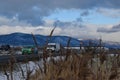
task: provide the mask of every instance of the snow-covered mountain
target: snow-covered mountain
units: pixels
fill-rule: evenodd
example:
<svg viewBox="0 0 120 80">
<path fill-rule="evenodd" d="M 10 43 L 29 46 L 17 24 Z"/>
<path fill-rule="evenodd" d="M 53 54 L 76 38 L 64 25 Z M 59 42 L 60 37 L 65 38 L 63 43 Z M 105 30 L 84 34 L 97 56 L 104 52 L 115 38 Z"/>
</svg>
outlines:
<svg viewBox="0 0 120 80">
<path fill-rule="evenodd" d="M 99 44 L 99 40 L 87 40 L 88 39 L 84 40 L 85 39 L 79 40 L 74 38 L 66 36 L 52 36 L 49 40 L 49 37 L 47 36 L 39 35 L 35 35 L 37 42 L 39 46 L 42 46 L 46 44 L 47 40 L 50 42 L 60 43 L 61 45 L 66 46 L 67 46 L 68 40 L 71 38 L 70 42 L 70 46 L 78 46 L 76 47 L 80 46 L 80 41 L 84 42 L 83 43 L 83 46 L 87 46 L 90 42 L 90 41 L 95 44 L 94 45 L 94 46 Z M 31 34 L 19 33 L 11 33 L 13 34 L 1 35 L 0 36 L 0 44 L 2 45 L 3 44 L 7 44 L 15 46 L 19 46 L 22 45 L 20 46 L 27 45 L 34 45 L 34 42 Z M 106 42 L 108 41 L 104 42 L 104 46 L 110 48 L 120 48 L 120 43 L 114 42 L 108 42 L 110 41 Z"/>
<path fill-rule="evenodd" d="M 17 46 L 18 44 L 18 46 L 21 45 L 34 45 L 34 42 L 31 34 L 19 33 L 11 33 L 13 34 L 1 35 L 0 36 L 0 44 L 8 44 Z M 47 40 L 50 42 L 53 42 L 62 44 L 63 46 L 67 46 L 68 41 L 70 37 L 66 36 L 52 36 L 49 40 L 49 37 L 47 36 L 39 35 L 35 35 L 38 45 L 42 46 L 46 44 Z M 75 39 L 76 38 L 71 38 L 70 46 L 79 46 L 79 40 Z"/>
</svg>

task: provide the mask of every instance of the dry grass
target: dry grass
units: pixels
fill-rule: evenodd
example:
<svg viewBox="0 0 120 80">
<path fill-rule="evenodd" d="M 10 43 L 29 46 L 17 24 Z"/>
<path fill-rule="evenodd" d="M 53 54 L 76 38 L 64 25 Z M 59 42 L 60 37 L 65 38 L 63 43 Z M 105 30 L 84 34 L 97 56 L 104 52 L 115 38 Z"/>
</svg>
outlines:
<svg viewBox="0 0 120 80">
<path fill-rule="evenodd" d="M 56 60 L 55 57 L 49 56 L 50 60 L 48 62 L 46 56 L 43 56 L 43 66 L 39 65 L 41 64 L 36 64 L 37 69 L 35 69 L 35 73 L 33 75 L 33 70 L 30 69 L 30 65 L 26 65 L 26 75 L 24 72 L 25 70 L 22 69 L 21 65 L 17 65 L 19 68 L 22 74 L 20 77 L 24 78 L 24 80 L 120 80 L 120 56 L 118 51 L 116 56 L 116 54 L 111 56 L 110 57 L 109 52 L 102 51 L 97 54 L 94 53 L 94 50 L 88 50 L 85 52 L 79 54 L 78 52 L 74 50 L 69 50 L 69 49 L 66 51 L 64 51 L 64 59 L 63 56 L 63 52 L 59 53 L 62 55 L 59 57 L 60 58 Z M 15 60 L 13 56 L 11 54 L 11 59 L 8 65 L 5 65 L 9 68 L 8 69 L 7 71 L 3 66 L 4 75 L 6 76 L 7 80 L 14 80 L 13 75 L 14 66 Z M 69 42 L 70 44 L 70 39 Z M 46 52 L 45 54 L 47 54 Z"/>
<path fill-rule="evenodd" d="M 94 55 L 90 52 L 82 54 L 79 54 L 71 52 L 69 56 L 68 55 L 64 57 L 67 57 L 67 59 L 63 59 L 61 58 L 58 60 L 54 60 L 54 58 L 51 58 L 51 60 L 49 62 L 45 63 L 44 64 L 45 69 L 43 69 L 39 67 L 41 69 L 36 70 L 36 73 L 33 75 L 31 75 L 30 80 L 120 80 L 120 57 L 119 55 L 115 56 L 109 56 L 106 54 L 105 53 L 101 54 Z"/>
</svg>

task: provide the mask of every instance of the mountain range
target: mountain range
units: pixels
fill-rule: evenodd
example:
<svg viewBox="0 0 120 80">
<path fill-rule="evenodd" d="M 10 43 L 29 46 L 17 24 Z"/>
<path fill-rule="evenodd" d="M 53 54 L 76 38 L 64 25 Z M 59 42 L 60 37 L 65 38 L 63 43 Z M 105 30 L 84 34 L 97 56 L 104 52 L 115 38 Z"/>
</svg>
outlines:
<svg viewBox="0 0 120 80">
<path fill-rule="evenodd" d="M 78 40 L 78 39 L 67 36 L 52 36 L 52 37 L 40 35 L 35 35 L 36 40 L 38 45 L 40 46 L 44 46 L 46 43 L 47 42 L 59 43 L 63 46 L 67 46 L 67 45 L 69 41 L 69 46 L 76 47 L 80 46 L 80 41 L 82 41 L 82 45 L 84 46 L 88 46 L 90 42 L 95 46 L 96 44 L 96 46 L 99 45 L 99 40 L 93 40 L 85 39 L 87 40 L 81 39 L 83 40 Z M 10 33 L 12 34 L 0 35 L 0 45 L 8 44 L 14 46 L 21 46 L 30 45 L 34 45 L 34 41 L 32 36 L 31 34 L 21 33 Z M 109 42 L 105 41 L 107 42 L 103 42 L 104 46 L 108 48 L 120 48 L 120 43 L 113 42 L 107 41 Z"/>
</svg>

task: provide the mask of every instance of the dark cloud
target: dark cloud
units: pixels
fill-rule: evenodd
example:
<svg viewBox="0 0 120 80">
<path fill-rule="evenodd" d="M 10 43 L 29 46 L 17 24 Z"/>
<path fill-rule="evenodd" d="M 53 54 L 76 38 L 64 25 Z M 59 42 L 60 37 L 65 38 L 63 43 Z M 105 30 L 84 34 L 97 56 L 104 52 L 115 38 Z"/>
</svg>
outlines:
<svg viewBox="0 0 120 80">
<path fill-rule="evenodd" d="M 89 11 L 87 10 L 86 12 L 85 10 L 82 14 L 81 12 L 81 16 L 85 16 L 89 15 Z"/>
<path fill-rule="evenodd" d="M 112 29 L 119 29 L 120 31 L 120 23 L 119 25 L 113 26 Z"/>
<path fill-rule="evenodd" d="M 109 33 L 119 32 L 120 30 L 120 23 L 119 25 L 113 26 L 113 27 L 109 29 L 104 28 L 100 28 L 96 31 L 98 32 Z"/>
<path fill-rule="evenodd" d="M 17 20 L 28 22 L 26 23 L 31 23 L 33 25 L 43 25 L 44 23 L 44 21 L 42 19 L 43 17 L 48 16 L 52 13 L 57 9 L 91 9 L 97 7 L 115 8 L 120 8 L 120 0 L 115 0 L 117 1 L 113 0 L 1 0 L 0 3 L 0 16 L 6 16 L 7 18 L 11 18 L 15 17 L 19 19 Z M 89 13 L 87 12 L 86 12 L 81 15 L 86 15 Z"/>
<path fill-rule="evenodd" d="M 75 26 L 73 27 L 78 27 L 82 28 L 86 26 L 82 25 L 80 21 L 78 20 L 70 22 L 65 22 L 58 20 L 57 20 L 53 23 L 55 27 L 56 26 L 63 28 L 62 27 L 64 28 L 65 27 Z"/>
<path fill-rule="evenodd" d="M 80 17 L 75 20 L 78 22 L 83 22 L 83 21 L 82 17 Z"/>
<path fill-rule="evenodd" d="M 57 20 L 54 22 L 54 26 L 65 27 L 65 26 L 69 26 L 73 23 L 71 22 L 63 22 L 59 20 Z"/>
</svg>

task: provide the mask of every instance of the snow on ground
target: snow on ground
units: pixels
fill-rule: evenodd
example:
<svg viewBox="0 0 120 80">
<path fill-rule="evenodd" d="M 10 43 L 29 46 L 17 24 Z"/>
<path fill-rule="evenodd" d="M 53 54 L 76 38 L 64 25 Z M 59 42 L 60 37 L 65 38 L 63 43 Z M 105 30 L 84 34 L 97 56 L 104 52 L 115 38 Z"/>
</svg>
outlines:
<svg viewBox="0 0 120 80">
<path fill-rule="evenodd" d="M 16 63 L 15 70 L 13 71 L 13 80 L 25 80 L 25 78 L 22 76 L 22 71 L 21 71 L 21 68 L 22 68 L 23 71 L 26 77 L 27 70 L 29 69 L 29 70 L 33 70 L 32 74 L 34 74 L 36 69 L 38 69 L 38 65 L 40 65 L 41 67 L 43 67 L 43 59 L 40 60 L 39 61 L 29 61 L 28 63 Z M 7 80 L 7 78 L 6 75 L 5 76 L 3 71 L 0 71 L 0 80 Z M 54 58 L 54 60 L 59 60 L 60 58 L 58 55 L 57 57 L 53 57 Z M 49 57 L 47 58 L 47 62 L 49 62 L 51 58 Z M 62 59 L 64 59 L 64 56 L 61 57 Z M 8 70 L 7 73 L 10 74 Z M 20 67 L 22 67 L 20 68 Z"/>
</svg>

